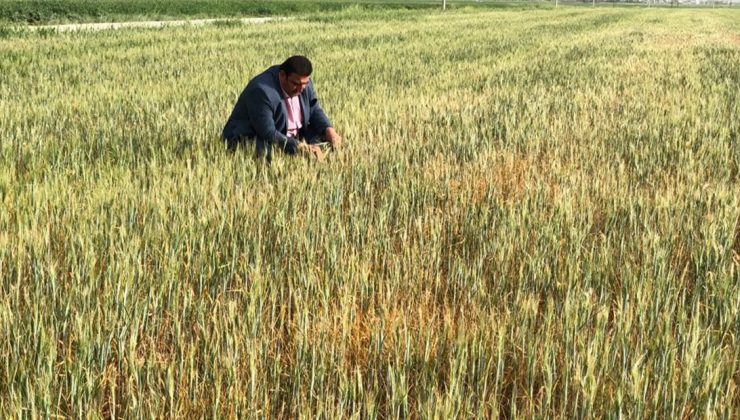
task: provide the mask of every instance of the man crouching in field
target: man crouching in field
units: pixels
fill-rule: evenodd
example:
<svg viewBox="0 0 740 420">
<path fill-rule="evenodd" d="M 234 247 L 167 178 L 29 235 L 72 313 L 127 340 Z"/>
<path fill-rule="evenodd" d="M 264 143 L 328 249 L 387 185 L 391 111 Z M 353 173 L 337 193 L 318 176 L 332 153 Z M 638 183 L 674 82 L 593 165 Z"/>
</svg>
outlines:
<svg viewBox="0 0 740 420">
<path fill-rule="evenodd" d="M 310 77 L 312 70 L 312 63 L 305 56 L 294 56 L 289 58 L 279 66 L 273 66 L 252 79 L 241 94 L 223 130 L 222 136 L 230 150 L 235 150 L 240 142 L 256 140 L 256 157 L 265 156 L 269 163 L 273 146 L 290 155 L 300 153 L 321 159 L 325 156 L 319 144 L 324 140 L 333 148 L 339 148 L 342 140 L 319 105 Z"/>
</svg>

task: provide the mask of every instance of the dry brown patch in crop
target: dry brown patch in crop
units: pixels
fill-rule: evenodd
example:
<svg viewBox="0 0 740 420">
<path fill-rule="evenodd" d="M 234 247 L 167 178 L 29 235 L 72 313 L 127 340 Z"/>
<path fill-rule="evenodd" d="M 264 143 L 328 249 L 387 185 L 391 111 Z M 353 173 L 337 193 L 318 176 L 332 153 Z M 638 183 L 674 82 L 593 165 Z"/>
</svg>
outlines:
<svg viewBox="0 0 740 420">
<path fill-rule="evenodd" d="M 343 349 L 343 365 L 348 372 L 354 372 L 357 368 L 364 373 L 370 366 L 370 359 L 391 360 L 395 350 L 404 346 L 406 339 L 410 340 L 412 349 L 420 359 L 424 357 L 433 359 L 439 355 L 437 346 L 441 337 L 445 341 L 452 340 L 457 330 L 467 324 L 461 320 L 477 313 L 469 304 L 442 302 L 432 292 L 428 291 L 419 296 L 404 296 L 389 302 L 373 302 L 363 305 L 356 302 L 352 308 L 335 305 L 326 316 L 316 320 L 307 338 L 310 343 L 317 345 L 328 339 L 331 347 Z M 373 341 L 382 334 L 383 338 L 382 348 L 376 348 Z M 341 321 L 350 312 L 356 315 L 347 323 Z"/>
<path fill-rule="evenodd" d="M 531 177 L 533 165 L 531 159 L 526 156 L 512 156 L 501 159 L 477 161 L 467 165 L 460 172 L 463 176 L 450 180 L 446 185 L 450 198 L 458 202 L 469 203 L 475 205 L 485 202 L 491 196 L 499 198 L 507 203 L 518 202 L 524 195 L 526 184 Z"/>
<path fill-rule="evenodd" d="M 353 320 L 350 329 L 347 350 L 344 355 L 344 362 L 352 369 L 362 366 L 367 366 L 368 360 L 368 353 L 372 331 L 376 329 L 379 322 L 379 319 L 374 308 L 369 308 L 365 309 L 357 308 L 356 316 Z"/>
<path fill-rule="evenodd" d="M 732 45 L 740 47 L 740 35 L 735 34 L 731 34 L 730 36 L 729 34 L 729 41 Z"/>
<path fill-rule="evenodd" d="M 502 165 L 498 166 L 492 183 L 497 186 L 503 199 L 508 202 L 518 201 L 523 197 L 526 183 L 531 174 L 532 163 L 528 157 L 524 156 L 513 156 Z"/>
<path fill-rule="evenodd" d="M 111 358 L 102 372 L 100 386 L 102 394 L 101 397 L 100 413 L 103 418 L 121 417 L 124 413 L 124 401 L 125 381 L 124 374 L 119 369 L 119 360 L 117 356 Z M 118 344 L 114 339 L 111 344 L 113 353 L 117 353 Z"/>
<path fill-rule="evenodd" d="M 451 180 L 448 185 L 448 188 L 452 197 L 459 198 L 463 196 L 469 200 L 471 204 L 477 204 L 483 201 L 490 187 L 490 181 L 483 178 L 479 178 L 471 180 L 465 179 L 461 181 L 455 180 Z"/>
<path fill-rule="evenodd" d="M 136 366 L 142 366 L 147 361 L 155 363 L 161 366 L 167 365 L 173 360 L 175 353 L 175 345 L 174 341 L 172 319 L 169 314 L 165 314 L 160 324 L 154 333 L 154 338 L 150 335 L 146 334 L 142 331 L 136 348 L 135 360 Z"/>
</svg>

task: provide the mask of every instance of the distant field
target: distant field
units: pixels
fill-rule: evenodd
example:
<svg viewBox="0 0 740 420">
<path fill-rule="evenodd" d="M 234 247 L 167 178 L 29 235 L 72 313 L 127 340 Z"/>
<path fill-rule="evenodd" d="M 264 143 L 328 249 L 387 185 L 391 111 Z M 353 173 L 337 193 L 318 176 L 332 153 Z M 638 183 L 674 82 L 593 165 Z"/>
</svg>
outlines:
<svg viewBox="0 0 740 420">
<path fill-rule="evenodd" d="M 45 24 L 80 22 L 112 22 L 142 20 L 158 20 L 268 16 L 286 16 L 318 14 L 352 10 L 376 11 L 387 10 L 432 10 L 441 8 L 443 0 L 0 0 L 0 24 L 16 23 Z M 555 7 L 555 0 L 447 0 L 447 8 L 451 10 L 463 8 L 488 9 L 547 9 Z M 683 8 L 700 7 L 692 3 L 677 5 L 633 2 L 597 0 L 596 5 L 600 7 L 654 7 L 679 7 Z M 560 5 L 591 7 L 591 1 L 571 0 L 560 0 Z M 717 7 L 732 7 L 725 3 Z M 705 3 L 702 7 L 716 7 Z"/>
<path fill-rule="evenodd" d="M 553 10 L 370 11 L 355 8 L 282 23 L 248 26 L 230 23 L 200 27 L 85 33 L 0 31 L 0 417 L 244 417 L 395 417 L 728 418 L 738 418 L 738 326 L 740 322 L 740 10 L 557 9 Z M 250 150 L 226 154 L 218 137 L 236 98 L 250 76 L 296 52 L 314 59 L 314 79 L 325 109 L 345 138 L 346 148 L 322 164 L 278 156 L 270 168 L 253 162 Z"/>
<path fill-rule="evenodd" d="M 55 23 L 101 21 L 151 20 L 184 18 L 263 16 L 304 14 L 337 11 L 349 8 L 369 10 L 392 9 L 428 9 L 441 7 L 441 0 L 280 0 L 0 0 L 0 21 L 39 23 Z M 479 3 L 472 0 L 451 0 L 449 4 L 452 9 L 462 5 L 488 8 L 516 6 L 517 3 L 524 5 L 530 2 L 490 2 Z"/>
</svg>

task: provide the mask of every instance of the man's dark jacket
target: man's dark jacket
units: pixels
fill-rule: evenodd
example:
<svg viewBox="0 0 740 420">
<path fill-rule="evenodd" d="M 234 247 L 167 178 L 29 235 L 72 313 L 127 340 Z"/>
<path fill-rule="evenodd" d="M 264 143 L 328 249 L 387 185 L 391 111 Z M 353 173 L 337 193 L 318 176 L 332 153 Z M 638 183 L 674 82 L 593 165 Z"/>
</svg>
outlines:
<svg viewBox="0 0 740 420">
<path fill-rule="evenodd" d="M 287 138 L 287 116 L 285 98 L 278 78 L 279 66 L 273 66 L 252 79 L 241 94 L 223 130 L 222 137 L 232 149 L 238 142 L 249 139 L 256 140 L 257 154 L 270 156 L 273 144 L 287 153 L 292 154 L 297 151 L 298 139 Z M 309 143 L 317 142 L 319 138 L 331 124 L 320 106 L 312 84 L 310 80 L 308 85 L 299 96 L 303 125 L 299 133 L 300 137 L 307 139 Z"/>
</svg>

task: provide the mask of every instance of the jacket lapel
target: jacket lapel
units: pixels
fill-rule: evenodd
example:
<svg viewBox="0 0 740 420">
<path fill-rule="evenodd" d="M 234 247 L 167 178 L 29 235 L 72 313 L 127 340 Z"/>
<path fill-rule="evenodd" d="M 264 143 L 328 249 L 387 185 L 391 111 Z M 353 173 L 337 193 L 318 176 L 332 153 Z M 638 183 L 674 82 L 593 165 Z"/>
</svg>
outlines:
<svg viewBox="0 0 740 420">
<path fill-rule="evenodd" d="M 274 78 L 275 92 L 277 92 L 277 96 L 279 99 L 277 120 L 276 123 L 276 127 L 282 134 L 287 135 L 287 111 L 283 94 L 282 88 L 279 81 L 279 71 L 275 65 L 274 67 Z"/>
</svg>

